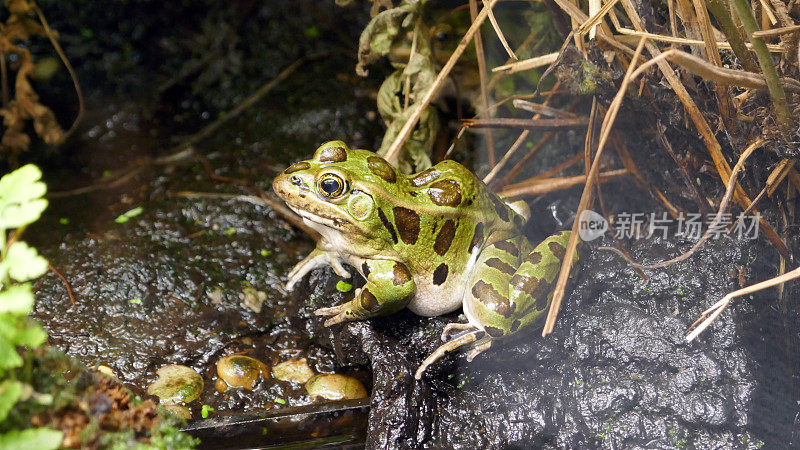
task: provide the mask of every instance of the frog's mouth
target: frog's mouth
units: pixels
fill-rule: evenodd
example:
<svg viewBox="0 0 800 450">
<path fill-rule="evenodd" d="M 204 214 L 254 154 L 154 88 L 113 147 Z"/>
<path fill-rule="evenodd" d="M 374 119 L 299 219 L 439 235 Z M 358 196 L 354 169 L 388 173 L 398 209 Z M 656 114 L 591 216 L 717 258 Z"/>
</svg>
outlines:
<svg viewBox="0 0 800 450">
<path fill-rule="evenodd" d="M 315 211 L 312 213 L 289 205 L 290 210 L 291 209 L 307 222 L 311 222 L 315 224 L 320 225 L 339 231 L 341 231 L 343 227 L 350 224 L 348 221 L 346 221 L 339 217 L 328 216 L 320 211 Z"/>
</svg>

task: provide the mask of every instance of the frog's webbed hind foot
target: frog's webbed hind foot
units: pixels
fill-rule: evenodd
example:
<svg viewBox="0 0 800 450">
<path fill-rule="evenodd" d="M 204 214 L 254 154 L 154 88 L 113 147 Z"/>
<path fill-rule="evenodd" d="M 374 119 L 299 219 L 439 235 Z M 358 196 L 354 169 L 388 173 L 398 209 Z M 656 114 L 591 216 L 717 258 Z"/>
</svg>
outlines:
<svg viewBox="0 0 800 450">
<path fill-rule="evenodd" d="M 429 356 L 421 363 L 415 374 L 415 379 L 419 380 L 424 372 L 434 363 L 443 357 L 448 353 L 456 350 L 477 340 L 479 335 L 483 334 L 484 332 L 480 330 L 473 330 L 441 345 Z"/>
<path fill-rule="evenodd" d="M 445 327 L 442 333 L 441 338 L 444 343 L 454 338 L 454 335 L 460 335 L 462 332 L 475 330 L 477 328 L 475 326 L 469 323 L 448 323 Z"/>
</svg>

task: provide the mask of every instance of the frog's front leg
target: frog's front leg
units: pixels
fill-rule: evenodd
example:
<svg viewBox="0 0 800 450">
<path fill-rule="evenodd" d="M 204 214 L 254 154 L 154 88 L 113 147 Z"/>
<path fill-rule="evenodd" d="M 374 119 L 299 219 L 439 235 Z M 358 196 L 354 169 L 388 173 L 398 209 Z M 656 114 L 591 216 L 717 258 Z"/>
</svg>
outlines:
<svg viewBox="0 0 800 450">
<path fill-rule="evenodd" d="M 315 310 L 315 315 L 326 316 L 331 316 L 323 325 L 328 326 L 344 322 L 364 319 L 392 313 L 405 307 L 416 292 L 416 286 L 409 270 L 403 263 L 389 260 L 366 260 L 361 264 L 361 269 L 367 281 L 366 285 L 356 291 L 353 299 L 348 302 L 338 306 Z"/>
<path fill-rule="evenodd" d="M 348 278 L 352 275 L 344 268 L 338 255 L 325 249 L 326 245 L 324 241 L 320 241 L 315 249 L 301 261 L 295 265 L 289 273 L 286 288 L 288 291 L 292 291 L 294 287 L 306 274 L 319 267 L 330 265 L 336 274 L 344 278 Z"/>
</svg>

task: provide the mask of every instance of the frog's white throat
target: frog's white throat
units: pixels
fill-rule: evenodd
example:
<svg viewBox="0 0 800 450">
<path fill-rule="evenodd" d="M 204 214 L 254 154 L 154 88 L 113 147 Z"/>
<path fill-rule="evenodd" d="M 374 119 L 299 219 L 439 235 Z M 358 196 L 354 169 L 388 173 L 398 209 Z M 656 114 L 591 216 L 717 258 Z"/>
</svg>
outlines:
<svg viewBox="0 0 800 450">
<path fill-rule="evenodd" d="M 346 238 L 346 234 L 335 224 L 334 220 L 307 212 L 290 206 L 290 208 L 300 215 L 304 223 L 311 228 L 319 233 L 330 247 L 328 250 L 333 250 L 344 253 L 351 253 L 355 244 Z"/>
</svg>

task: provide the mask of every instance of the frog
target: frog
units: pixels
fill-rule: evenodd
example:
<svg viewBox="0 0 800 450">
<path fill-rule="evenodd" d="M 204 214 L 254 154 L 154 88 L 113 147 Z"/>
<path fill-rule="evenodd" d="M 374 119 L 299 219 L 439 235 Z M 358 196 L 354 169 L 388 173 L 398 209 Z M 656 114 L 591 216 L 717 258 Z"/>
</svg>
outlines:
<svg viewBox="0 0 800 450">
<path fill-rule="evenodd" d="M 524 233 L 524 227 L 531 214 L 525 201 L 511 201 L 493 192 L 464 165 L 448 159 L 418 173 L 405 175 L 374 152 L 350 148 L 341 140 L 322 143 L 310 159 L 294 163 L 276 176 L 272 190 L 320 236 L 315 249 L 288 273 L 286 288 L 290 292 L 311 270 L 329 265 L 338 276 L 349 278 L 351 274 L 345 264 L 355 269 L 366 281 L 344 304 L 316 309 L 314 315 L 326 317 L 325 327 L 392 314 L 405 308 L 420 316 L 431 317 L 451 313 L 462 308 L 466 322 L 447 323 L 441 335 L 443 343 L 421 362 L 414 376 L 419 380 L 430 366 L 447 354 L 459 350 L 468 350 L 466 358 L 470 362 L 495 342 L 521 333 L 537 322 L 549 308 L 556 280 L 565 257 L 570 231 L 557 232 L 534 247 Z M 576 251 L 570 263 L 574 268 L 579 259 Z"/>
</svg>

